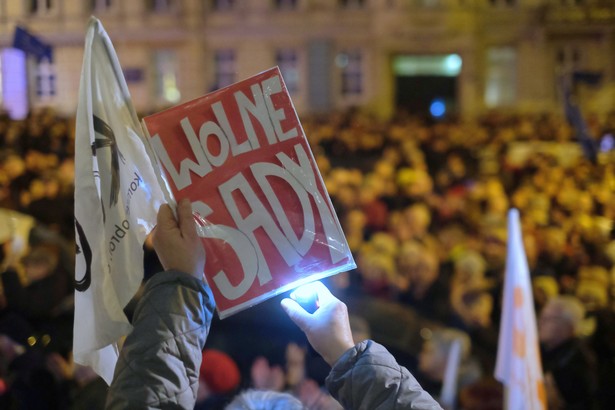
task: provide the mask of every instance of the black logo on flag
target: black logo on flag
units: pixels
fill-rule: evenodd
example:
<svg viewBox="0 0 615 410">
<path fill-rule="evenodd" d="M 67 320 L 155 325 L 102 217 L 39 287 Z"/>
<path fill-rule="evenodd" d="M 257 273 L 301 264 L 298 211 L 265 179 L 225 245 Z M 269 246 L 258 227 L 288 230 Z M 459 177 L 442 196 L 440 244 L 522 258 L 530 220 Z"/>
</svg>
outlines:
<svg viewBox="0 0 615 410">
<path fill-rule="evenodd" d="M 77 233 L 76 254 L 78 257 L 82 254 L 84 259 L 85 267 L 85 273 L 82 279 L 78 280 L 75 277 L 74 283 L 75 291 L 84 292 L 91 286 L 91 275 L 92 253 L 91 249 L 84 231 L 79 222 L 75 218 L 75 224 Z"/>
<path fill-rule="evenodd" d="M 101 148 L 105 148 L 109 147 L 111 151 L 111 182 L 109 203 L 109 207 L 117 205 L 120 188 L 120 183 L 119 160 L 121 159 L 124 164 L 125 160 L 122 154 L 119 150 L 114 133 L 110 126 L 101 119 L 95 115 L 93 115 L 93 123 L 94 131 L 104 138 L 95 138 L 95 139 L 92 145 L 92 152 L 93 156 L 96 156 L 96 151 Z M 102 204 L 103 216 L 103 220 L 106 220 L 104 203 Z"/>
</svg>

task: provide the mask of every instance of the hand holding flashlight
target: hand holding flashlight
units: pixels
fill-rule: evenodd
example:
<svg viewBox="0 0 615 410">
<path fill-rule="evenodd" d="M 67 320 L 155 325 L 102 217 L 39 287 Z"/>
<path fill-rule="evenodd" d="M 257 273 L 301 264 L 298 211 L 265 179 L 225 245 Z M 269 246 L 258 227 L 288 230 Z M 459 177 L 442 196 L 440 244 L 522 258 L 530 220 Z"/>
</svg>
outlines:
<svg viewBox="0 0 615 410">
<path fill-rule="evenodd" d="M 319 308 L 318 287 L 315 283 L 322 283 L 320 282 L 316 282 L 300 286 L 294 291 L 290 293 L 290 298 L 295 301 L 309 313 L 313 313 Z"/>
<path fill-rule="evenodd" d="M 314 296 L 305 296 L 304 289 L 293 292 L 295 300 L 286 298 L 281 301 L 281 305 L 290 318 L 306 335 L 310 344 L 324 359 L 332 367 L 344 353 L 355 345 L 353 340 L 349 322 L 347 308 L 345 304 L 333 296 L 329 290 L 320 282 L 313 282 L 313 290 L 308 290 L 307 294 L 316 294 L 315 303 L 309 301 L 314 300 Z M 299 304 L 299 299 L 311 310 L 314 304 L 318 307 L 311 313 Z"/>
</svg>

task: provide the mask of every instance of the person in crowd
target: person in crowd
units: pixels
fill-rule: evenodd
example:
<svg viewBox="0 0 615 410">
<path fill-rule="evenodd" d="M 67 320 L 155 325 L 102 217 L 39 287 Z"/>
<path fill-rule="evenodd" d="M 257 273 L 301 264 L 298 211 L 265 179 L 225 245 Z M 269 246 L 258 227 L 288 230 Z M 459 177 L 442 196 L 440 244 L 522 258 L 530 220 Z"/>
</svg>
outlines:
<svg viewBox="0 0 615 410">
<path fill-rule="evenodd" d="M 586 313 L 582 305 L 574 296 L 559 296 L 549 300 L 540 313 L 538 324 L 538 332 L 541 345 L 541 353 L 542 365 L 545 376 L 545 383 L 547 395 L 547 402 L 555 408 L 574 409 L 582 409 L 591 408 L 595 386 L 594 358 L 591 357 L 579 337 L 582 322 Z"/>
<path fill-rule="evenodd" d="M 542 230 L 541 235 L 541 250 L 539 253 L 537 263 L 535 270 L 536 275 L 541 275 L 552 276 L 558 279 L 559 286 L 570 293 L 572 287 L 571 282 L 576 276 L 576 272 L 577 268 L 571 258 L 566 253 L 566 233 L 563 229 L 556 227 L 549 227 Z"/>
<path fill-rule="evenodd" d="M 224 410 L 302 410 L 305 408 L 301 401 L 290 394 L 286 393 L 268 390 L 247 390 L 238 395 Z"/>
<path fill-rule="evenodd" d="M 7 303 L 6 309 L 20 315 L 26 319 L 39 331 L 49 332 L 54 326 L 52 322 L 59 317 L 62 303 L 70 292 L 69 275 L 61 263 L 62 253 L 61 247 L 56 243 L 43 242 L 33 246 L 24 258 L 20 266 L 12 266 L 1 276 Z M 23 268 L 23 274 L 19 273 Z"/>
<path fill-rule="evenodd" d="M 227 353 L 214 349 L 206 349 L 202 353 L 202 358 L 199 375 L 199 384 L 196 401 L 195 410 L 208 410 L 221 409 L 226 403 L 232 399 L 241 382 L 241 376 L 240 371 L 235 361 Z"/>
<path fill-rule="evenodd" d="M 441 321 L 446 319 L 448 312 L 448 288 L 444 280 L 439 276 L 439 265 L 437 256 L 434 251 L 416 241 L 407 241 L 402 244 L 397 261 L 397 268 L 400 279 L 400 287 L 401 293 L 399 297 L 400 302 L 413 308 L 416 312 L 429 319 Z"/>
<path fill-rule="evenodd" d="M 395 259 L 394 258 L 397 251 L 397 244 L 393 242 L 395 249 L 385 251 L 377 245 L 382 245 L 385 243 L 376 244 L 370 241 L 363 246 L 358 256 L 358 268 L 361 272 L 362 285 L 363 291 L 367 294 L 388 299 L 397 292 Z"/>
<path fill-rule="evenodd" d="M 559 293 L 559 287 L 556 279 L 550 276 L 537 276 L 532 279 L 533 298 L 536 312 L 540 312 L 551 298 L 556 297 Z"/>
<path fill-rule="evenodd" d="M 456 390 L 459 391 L 475 383 L 480 379 L 482 372 L 479 363 L 471 354 L 472 347 L 472 343 L 469 336 L 465 332 L 452 328 L 437 328 L 432 331 L 424 332 L 426 336 L 419 354 L 418 367 L 419 372 L 417 375 L 422 387 L 435 397 L 439 396 L 442 390 L 449 354 L 454 343 L 459 343 L 459 366 L 457 380 Z"/>
</svg>

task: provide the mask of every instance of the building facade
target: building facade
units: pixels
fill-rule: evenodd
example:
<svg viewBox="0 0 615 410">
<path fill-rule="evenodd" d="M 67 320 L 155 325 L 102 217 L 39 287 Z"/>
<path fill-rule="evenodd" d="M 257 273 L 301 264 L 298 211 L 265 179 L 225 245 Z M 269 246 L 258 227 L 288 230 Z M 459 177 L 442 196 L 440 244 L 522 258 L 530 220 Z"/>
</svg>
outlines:
<svg viewBox="0 0 615 410">
<path fill-rule="evenodd" d="M 597 86 L 583 88 L 581 95 L 590 110 L 603 111 L 615 108 L 613 85 L 615 81 L 615 0 L 130 0 L 0 0 L 1 96 L 3 106 L 9 110 L 15 99 L 27 100 L 28 108 L 51 104 L 63 113 L 74 114 L 76 107 L 85 29 L 90 14 L 100 18 L 115 46 L 137 110 L 146 113 L 189 100 L 278 64 L 299 113 L 322 112 L 362 106 L 383 117 L 391 116 L 399 107 L 422 111 L 437 99 L 449 110 L 470 118 L 492 108 L 550 112 L 561 108 L 556 79 L 563 70 L 592 74 Z M 53 47 L 53 62 L 37 60 L 11 48 L 16 26 L 22 26 Z"/>
</svg>

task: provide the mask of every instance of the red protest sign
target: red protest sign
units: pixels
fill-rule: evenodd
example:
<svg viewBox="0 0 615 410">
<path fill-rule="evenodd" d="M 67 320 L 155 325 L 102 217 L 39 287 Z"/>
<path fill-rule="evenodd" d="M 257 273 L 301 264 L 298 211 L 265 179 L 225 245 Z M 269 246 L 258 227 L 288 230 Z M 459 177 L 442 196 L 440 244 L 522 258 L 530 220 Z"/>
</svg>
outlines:
<svg viewBox="0 0 615 410">
<path fill-rule="evenodd" d="M 190 198 L 194 208 L 203 218 L 199 232 L 206 250 L 205 276 L 214 294 L 219 315 L 223 318 L 301 284 L 354 268 L 355 264 L 286 88 L 277 67 L 192 101 L 144 118 L 150 141 L 175 199 Z"/>
</svg>

